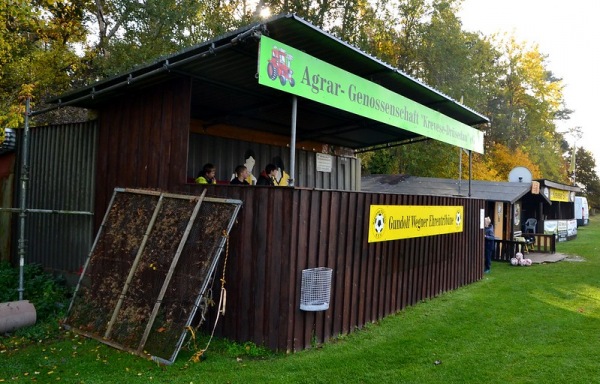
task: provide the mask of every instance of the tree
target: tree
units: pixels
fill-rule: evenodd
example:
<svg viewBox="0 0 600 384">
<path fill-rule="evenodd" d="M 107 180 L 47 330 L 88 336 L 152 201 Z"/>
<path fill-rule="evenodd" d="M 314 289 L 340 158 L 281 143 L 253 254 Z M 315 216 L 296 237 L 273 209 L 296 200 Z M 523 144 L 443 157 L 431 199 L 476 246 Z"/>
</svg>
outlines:
<svg viewBox="0 0 600 384">
<path fill-rule="evenodd" d="M 490 156 L 483 155 L 476 153 L 472 153 L 471 169 L 470 171 L 472 180 L 495 181 L 506 181 L 506 179 L 502 177 L 494 167 L 493 158 Z M 462 179 L 469 179 L 469 161 L 468 154 L 461 149 L 460 149 L 462 160 Z"/>
<path fill-rule="evenodd" d="M 524 43 L 517 43 L 513 37 L 499 40 L 498 44 L 503 53 L 502 62 L 507 72 L 499 78 L 500 92 L 494 101 L 491 112 L 494 117 L 490 131 L 490 139 L 492 143 L 502 143 L 512 150 L 519 149 L 528 154 L 530 159 L 540 167 L 543 177 L 565 182 L 564 164 L 561 157 L 563 139 L 562 135 L 556 132 L 555 120 L 558 116 L 565 117 L 566 113 L 563 107 L 562 81 L 554 76 L 546 67 L 546 56 L 540 53 L 537 44 L 530 47 Z"/>
<path fill-rule="evenodd" d="M 391 50 L 394 56 L 389 60 L 406 73 L 417 78 L 421 77 L 422 63 L 422 58 L 418 51 L 422 43 L 424 32 L 424 25 L 423 21 L 431 11 L 431 6 L 426 0 L 400 0 L 393 12 L 389 13 L 385 22 L 386 30 L 396 32 L 388 26 L 396 26 L 397 31 L 391 40 L 393 47 Z"/>
<path fill-rule="evenodd" d="M 0 30 L 0 126 L 16 127 L 23 123 L 24 99 L 30 98 L 34 107 L 47 97 L 65 91 L 71 87 L 81 64 L 81 60 L 75 53 L 74 46 L 85 39 L 83 0 L 68 1 L 38 0 L 33 1 L 9 0 L 0 3 L 0 25 L 4 26 Z"/>
<path fill-rule="evenodd" d="M 397 163 L 394 158 L 395 157 L 394 152 L 389 149 L 382 149 L 376 151 L 368 152 L 360 155 L 362 167 L 363 171 L 367 174 L 393 174 L 398 173 Z"/>
<path fill-rule="evenodd" d="M 427 140 L 395 148 L 396 156 L 399 166 L 400 173 L 425 177 L 457 178 L 459 174 L 459 158 L 455 147 L 449 144 L 434 140 Z"/>
<path fill-rule="evenodd" d="M 583 186 L 582 195 L 587 197 L 589 204 L 593 207 L 600 207 L 600 179 L 595 169 L 596 167 L 596 163 L 593 154 L 589 151 L 582 147 L 579 147 L 575 152 L 575 170 L 574 174 L 576 183 Z"/>
<path fill-rule="evenodd" d="M 295 13 L 317 26 L 392 65 L 490 118 L 491 123 L 478 128 L 485 130 L 485 155 L 473 154 L 473 176 L 485 180 L 505 179 L 512 166 L 524 165 L 546 178 L 564 182 L 567 178 L 567 165 L 563 156 L 568 146 L 563 134 L 556 132 L 555 121 L 569 118 L 570 110 L 565 107 L 562 92 L 562 81 L 547 68 L 547 58 L 537 46 L 515 41 L 514 37 L 489 37 L 463 31 L 461 22 L 457 15 L 462 0 L 261 0 L 257 2 L 248 0 L 32 0 L 9 0 L 0 4 L 0 29 L 0 126 L 16 126 L 22 122 L 24 97 L 31 97 L 39 108 L 41 100 L 155 60 L 257 20 L 263 7 L 269 7 L 274 14 Z M 364 156 L 364 166 L 371 170 L 408 173 L 421 176 L 454 177 L 458 175 L 460 149 L 430 140 Z M 59 114 L 46 114 L 45 119 L 60 119 Z"/>
<path fill-rule="evenodd" d="M 469 61 L 465 59 L 468 57 L 468 47 L 460 21 L 455 15 L 457 11 L 457 0 L 437 0 L 433 1 L 430 22 L 423 27 L 424 35 L 419 51 L 420 58 L 423 64 L 421 77 L 426 83 L 460 101 L 467 84 L 470 80 Z"/>
<path fill-rule="evenodd" d="M 205 1 L 183 0 L 145 0 L 141 1 L 121 0 L 98 0 L 88 4 L 87 10 L 90 22 L 96 31 L 96 35 L 91 45 L 86 48 L 86 59 L 90 64 L 90 77 L 96 79 L 113 75 L 154 60 L 158 57 L 176 52 L 186 47 L 203 42 L 249 22 L 253 18 L 254 9 L 249 8 L 246 1 L 232 1 L 210 0 Z"/>
<path fill-rule="evenodd" d="M 541 178 L 542 174 L 538 165 L 532 161 L 527 153 L 518 148 L 515 150 L 510 149 L 505 145 L 496 142 L 489 152 L 486 157 L 487 161 L 490 165 L 497 173 L 500 180 L 507 181 L 510 171 L 517 166 L 522 166 L 526 168 L 531 172 L 534 179 Z"/>
</svg>

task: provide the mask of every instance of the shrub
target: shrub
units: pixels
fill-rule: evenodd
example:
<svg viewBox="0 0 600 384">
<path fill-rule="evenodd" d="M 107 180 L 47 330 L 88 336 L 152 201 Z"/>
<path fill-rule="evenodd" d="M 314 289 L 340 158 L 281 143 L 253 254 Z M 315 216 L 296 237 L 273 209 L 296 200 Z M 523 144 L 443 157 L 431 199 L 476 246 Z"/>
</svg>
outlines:
<svg viewBox="0 0 600 384">
<path fill-rule="evenodd" d="M 44 321 L 50 318 L 54 318 L 64 313 L 69 297 L 69 290 L 63 279 L 54 277 L 50 274 L 44 271 L 43 267 L 38 264 L 29 264 L 24 266 L 24 280 L 23 285 L 24 291 L 23 298 L 30 301 L 35 307 L 38 321 Z M 12 267 L 9 263 L 3 262 L 0 265 L 0 302 L 7 302 L 19 300 L 19 269 Z"/>
</svg>

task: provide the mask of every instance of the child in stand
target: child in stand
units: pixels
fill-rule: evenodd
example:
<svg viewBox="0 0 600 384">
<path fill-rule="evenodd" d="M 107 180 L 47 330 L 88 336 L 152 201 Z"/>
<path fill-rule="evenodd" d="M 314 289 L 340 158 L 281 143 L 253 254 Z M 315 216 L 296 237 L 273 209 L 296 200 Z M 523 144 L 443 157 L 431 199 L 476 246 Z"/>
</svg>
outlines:
<svg viewBox="0 0 600 384">
<path fill-rule="evenodd" d="M 268 164 L 265 168 L 265 169 L 260 175 L 257 181 L 257 185 L 271 186 L 275 186 L 274 179 L 276 174 L 277 168 L 274 164 Z"/>
<path fill-rule="evenodd" d="M 229 184 L 236 185 L 250 185 L 248 181 L 246 180 L 248 177 L 248 170 L 246 166 L 242 165 L 238 165 L 235 169 L 235 173 L 236 177 L 231 180 Z"/>
<path fill-rule="evenodd" d="M 195 178 L 196 183 L 201 184 L 216 184 L 215 173 L 216 175 L 216 168 L 213 164 L 209 163 L 208 163 L 203 166 L 203 168 L 196 179 Z"/>
</svg>

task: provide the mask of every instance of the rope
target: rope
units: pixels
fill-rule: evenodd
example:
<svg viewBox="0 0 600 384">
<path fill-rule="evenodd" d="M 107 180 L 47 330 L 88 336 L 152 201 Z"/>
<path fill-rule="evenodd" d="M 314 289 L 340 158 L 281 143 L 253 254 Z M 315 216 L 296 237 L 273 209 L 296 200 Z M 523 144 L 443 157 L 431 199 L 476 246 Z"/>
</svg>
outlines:
<svg viewBox="0 0 600 384">
<path fill-rule="evenodd" d="M 205 348 L 196 352 L 190 359 L 190 361 L 197 362 L 203 360 L 203 356 L 207 349 L 208 349 L 214 335 L 218 321 L 221 315 L 225 316 L 226 298 L 225 279 L 226 269 L 229 251 L 229 237 L 226 231 L 224 229 L 223 234 L 226 240 L 226 249 L 223 270 L 221 280 L 221 288 L 220 297 L 219 301 L 217 314 L 210 337 Z M 191 332 L 192 340 L 194 340 L 194 346 L 196 346 L 195 341 L 195 333 L 193 329 L 188 326 L 187 329 Z"/>
</svg>

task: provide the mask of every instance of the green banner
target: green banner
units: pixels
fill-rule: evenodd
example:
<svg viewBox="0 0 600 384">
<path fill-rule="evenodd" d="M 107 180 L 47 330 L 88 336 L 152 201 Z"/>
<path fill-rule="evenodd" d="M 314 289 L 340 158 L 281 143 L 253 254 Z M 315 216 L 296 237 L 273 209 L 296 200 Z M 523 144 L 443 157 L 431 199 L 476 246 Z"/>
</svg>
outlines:
<svg viewBox="0 0 600 384">
<path fill-rule="evenodd" d="M 260 46 L 258 70 L 260 84 L 300 96 L 424 136 L 483 154 L 483 132 L 471 127 L 367 80 L 315 58 L 305 53 L 262 35 Z"/>
</svg>

